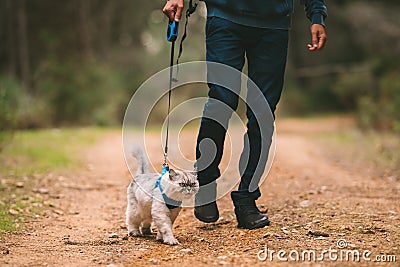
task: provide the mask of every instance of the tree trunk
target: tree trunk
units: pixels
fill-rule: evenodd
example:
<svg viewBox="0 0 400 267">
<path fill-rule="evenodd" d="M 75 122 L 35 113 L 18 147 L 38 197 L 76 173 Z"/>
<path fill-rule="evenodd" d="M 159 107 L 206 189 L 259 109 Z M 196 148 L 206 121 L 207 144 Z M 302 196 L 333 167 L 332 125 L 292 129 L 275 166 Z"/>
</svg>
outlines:
<svg viewBox="0 0 400 267">
<path fill-rule="evenodd" d="M 81 55 L 84 61 L 89 61 L 93 60 L 93 53 L 92 48 L 90 43 L 91 39 L 90 36 L 89 23 L 89 19 L 90 1 L 88 0 L 78 0 L 77 3 L 79 20 L 78 31 L 81 49 Z"/>
<path fill-rule="evenodd" d="M 102 54 L 106 56 L 109 54 L 111 42 L 112 42 L 111 29 L 112 19 L 114 12 L 115 9 L 115 5 L 113 0 L 108 0 L 106 1 L 102 1 L 103 7 L 100 21 L 101 29 L 101 33 L 99 37 L 100 45 Z"/>
<path fill-rule="evenodd" d="M 26 0 L 17 0 L 17 22 L 18 28 L 17 32 L 18 36 L 18 42 L 19 62 L 21 74 L 21 79 L 24 87 L 29 90 L 31 87 L 31 75 L 29 55 L 29 50 L 27 32 L 27 28 L 26 5 Z"/>
<path fill-rule="evenodd" d="M 13 4 L 13 0 L 6 0 L 5 5 L 5 29 L 7 38 L 6 39 L 5 48 L 7 56 L 7 72 L 10 76 L 15 77 L 17 76 L 17 69 L 15 43 L 15 22 L 13 14 L 15 14 L 15 7 Z"/>
</svg>

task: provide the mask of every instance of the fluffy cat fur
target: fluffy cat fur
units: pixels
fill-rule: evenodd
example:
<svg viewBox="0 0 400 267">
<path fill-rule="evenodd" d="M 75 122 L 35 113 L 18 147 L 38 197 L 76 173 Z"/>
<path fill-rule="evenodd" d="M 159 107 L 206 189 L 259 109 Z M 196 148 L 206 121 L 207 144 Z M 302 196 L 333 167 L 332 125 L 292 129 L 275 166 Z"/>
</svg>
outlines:
<svg viewBox="0 0 400 267">
<path fill-rule="evenodd" d="M 146 156 L 141 148 L 134 148 L 131 153 L 138 161 L 138 168 L 135 176 L 133 180 L 130 184 L 127 190 L 127 197 L 128 203 L 126 213 L 126 222 L 128 226 L 128 235 L 132 236 L 151 235 L 151 225 L 152 221 L 158 228 L 157 239 L 169 245 L 176 245 L 178 243 L 173 234 L 173 224 L 181 209 L 181 206 L 170 210 L 164 202 L 159 188 L 155 186 L 157 180 L 161 175 L 157 173 L 148 173 L 148 162 Z M 161 185 L 166 196 L 171 199 L 179 201 L 193 196 L 198 192 L 199 186 L 196 173 L 170 169 L 170 171 L 164 174 L 161 179 Z"/>
</svg>

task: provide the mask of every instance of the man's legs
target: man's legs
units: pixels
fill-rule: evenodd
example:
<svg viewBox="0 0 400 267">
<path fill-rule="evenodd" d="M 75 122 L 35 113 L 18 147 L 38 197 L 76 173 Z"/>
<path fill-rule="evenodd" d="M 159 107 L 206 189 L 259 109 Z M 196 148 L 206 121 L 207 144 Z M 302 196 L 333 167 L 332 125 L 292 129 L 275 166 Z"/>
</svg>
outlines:
<svg viewBox="0 0 400 267">
<path fill-rule="evenodd" d="M 255 29 L 251 34 L 254 35 L 246 45 L 246 50 L 248 62 L 248 74 L 250 79 L 254 82 L 256 86 L 249 82 L 246 102 L 248 107 L 246 113 L 248 120 L 247 127 L 247 131 L 244 138 L 244 148 L 240 160 L 239 167 L 241 176 L 241 180 L 238 190 L 230 193 L 236 208 L 239 225 L 248 228 L 257 228 L 270 224 L 263 218 L 267 218 L 260 214 L 255 206 L 255 200 L 259 198 L 261 194 L 258 185 L 265 168 L 272 139 L 274 128 L 274 113 L 282 91 L 283 85 L 287 54 L 288 40 L 288 30 Z M 267 109 L 269 104 L 271 112 Z"/>
<path fill-rule="evenodd" d="M 209 84 L 209 99 L 205 105 L 198 135 L 196 150 L 196 166 L 198 170 L 198 179 L 201 187 L 199 192 L 196 196 L 196 203 L 195 214 L 198 219 L 205 222 L 211 222 L 218 219 L 218 211 L 215 203 L 216 193 L 216 185 L 215 181 L 220 175 L 219 165 L 223 154 L 223 148 L 227 127 L 233 111 L 237 108 L 241 82 L 240 77 L 240 73 L 230 73 L 229 77 L 225 77 L 227 73 L 219 68 L 210 64 L 208 67 L 207 73 Z M 207 18 L 206 31 L 206 58 L 208 62 L 215 62 L 227 65 L 241 71 L 244 64 L 244 48 L 243 43 L 240 37 L 241 26 L 226 20 L 215 17 Z M 229 89 L 212 83 L 212 81 L 227 81 L 228 78 Z"/>
</svg>

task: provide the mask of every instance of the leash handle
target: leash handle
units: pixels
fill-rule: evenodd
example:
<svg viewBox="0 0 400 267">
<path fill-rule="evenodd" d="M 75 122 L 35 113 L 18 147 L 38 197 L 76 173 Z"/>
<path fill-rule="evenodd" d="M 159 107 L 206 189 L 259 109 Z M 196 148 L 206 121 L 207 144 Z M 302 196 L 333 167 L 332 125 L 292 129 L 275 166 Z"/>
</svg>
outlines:
<svg viewBox="0 0 400 267">
<path fill-rule="evenodd" d="M 170 42 L 175 42 L 178 36 L 178 34 L 179 22 L 172 20 L 173 21 L 169 21 L 167 31 L 167 40 Z"/>
</svg>

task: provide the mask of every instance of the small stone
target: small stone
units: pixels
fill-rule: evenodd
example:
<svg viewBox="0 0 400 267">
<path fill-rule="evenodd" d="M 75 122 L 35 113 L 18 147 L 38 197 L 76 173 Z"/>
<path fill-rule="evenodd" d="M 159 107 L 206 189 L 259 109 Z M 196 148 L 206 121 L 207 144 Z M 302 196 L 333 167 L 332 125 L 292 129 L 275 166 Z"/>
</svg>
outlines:
<svg viewBox="0 0 400 267">
<path fill-rule="evenodd" d="M 116 233 L 111 233 L 109 236 L 109 238 L 118 238 L 118 234 Z"/>
<path fill-rule="evenodd" d="M 322 193 L 326 191 L 328 188 L 327 186 L 321 186 L 320 190 Z"/>
<path fill-rule="evenodd" d="M 22 182 L 16 182 L 15 185 L 17 188 L 23 188 L 24 187 L 24 183 Z"/>
<path fill-rule="evenodd" d="M 54 211 L 53 209 L 53 212 L 59 215 L 63 215 L 65 213 L 63 211 L 55 209 Z"/>
<path fill-rule="evenodd" d="M 268 232 L 264 234 L 263 237 L 263 238 L 267 238 L 275 236 L 274 235 L 274 233 L 270 232 Z"/>
<path fill-rule="evenodd" d="M 187 254 L 192 254 L 192 253 L 191 249 L 187 248 L 183 249 L 182 249 L 179 251 Z"/>
<path fill-rule="evenodd" d="M 156 259 L 150 259 L 149 262 L 151 262 L 153 264 L 157 264 L 158 262 L 158 260 Z"/>
<path fill-rule="evenodd" d="M 288 234 L 292 233 L 285 227 L 283 227 L 280 229 L 284 232 L 282 233 Z"/>
<path fill-rule="evenodd" d="M 138 251 L 147 251 L 149 249 L 145 248 L 139 248 Z"/>
<path fill-rule="evenodd" d="M 18 215 L 19 213 L 19 212 L 13 209 L 9 209 L 9 211 L 8 212 L 12 215 Z"/>
<path fill-rule="evenodd" d="M 8 255 L 10 253 L 9 249 L 5 248 L 2 253 L 5 255 Z"/>
<path fill-rule="evenodd" d="M 33 189 L 33 192 L 41 194 L 48 194 L 49 192 L 50 191 L 46 188 L 37 188 Z"/>
<path fill-rule="evenodd" d="M 303 208 L 311 206 L 311 202 L 308 200 L 304 200 L 299 203 L 300 207 L 304 207 Z"/>
<path fill-rule="evenodd" d="M 329 234 L 324 232 L 318 231 L 308 231 L 307 235 L 311 236 L 315 236 L 319 237 L 317 236 L 324 237 L 329 237 Z"/>
</svg>

